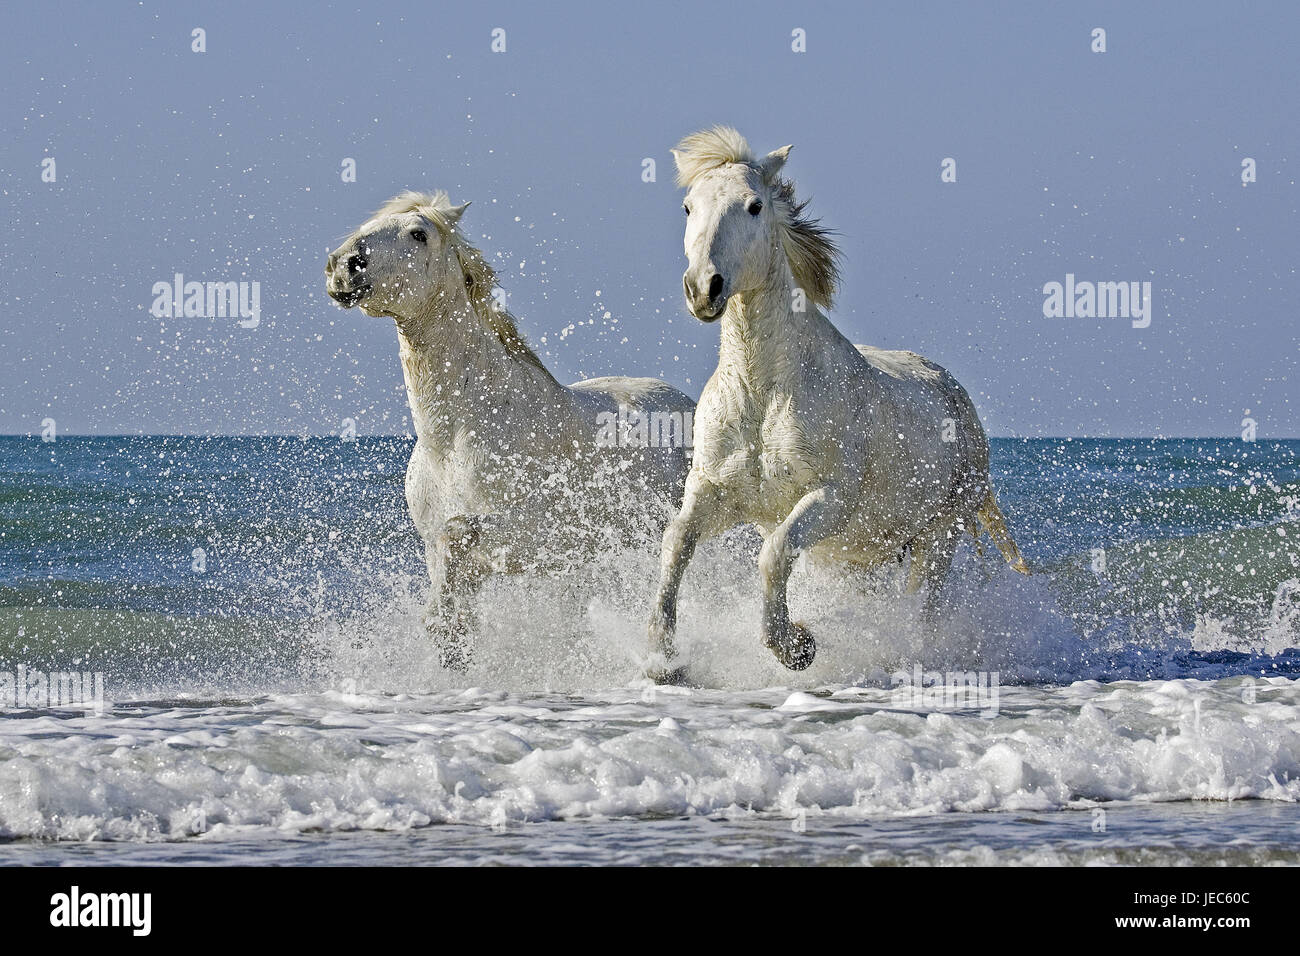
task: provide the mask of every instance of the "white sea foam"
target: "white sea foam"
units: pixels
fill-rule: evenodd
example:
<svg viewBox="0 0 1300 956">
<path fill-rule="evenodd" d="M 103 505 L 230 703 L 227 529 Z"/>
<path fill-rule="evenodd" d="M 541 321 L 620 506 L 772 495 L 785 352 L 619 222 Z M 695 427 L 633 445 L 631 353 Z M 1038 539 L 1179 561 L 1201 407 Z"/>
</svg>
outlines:
<svg viewBox="0 0 1300 956">
<path fill-rule="evenodd" d="M 787 688 L 746 691 L 629 686 L 601 693 L 524 694 L 472 688 L 415 695 L 332 692 L 271 697 L 241 705 L 121 706 L 102 717 L 9 716 L 1 727 L 0 832 L 9 837 L 86 840 L 227 839 L 257 833 L 352 830 L 404 830 L 439 823 L 501 826 L 524 821 L 675 815 L 782 816 L 849 820 L 962 811 L 1050 810 L 1125 801 L 1300 799 L 1300 681 L 1262 678 L 1247 696 L 1240 677 L 1212 682 L 1185 680 L 1004 688 L 999 716 L 893 710 L 888 689 L 844 686 L 794 692 Z"/>
</svg>

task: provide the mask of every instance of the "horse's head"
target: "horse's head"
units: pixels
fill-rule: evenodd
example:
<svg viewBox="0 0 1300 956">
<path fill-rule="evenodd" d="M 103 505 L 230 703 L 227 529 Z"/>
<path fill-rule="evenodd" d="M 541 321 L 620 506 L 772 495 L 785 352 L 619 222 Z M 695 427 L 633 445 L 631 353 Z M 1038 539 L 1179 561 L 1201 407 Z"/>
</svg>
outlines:
<svg viewBox="0 0 1300 956">
<path fill-rule="evenodd" d="M 687 218 L 683 245 L 689 263 L 682 280 L 688 308 L 695 317 L 710 323 L 722 314 L 730 297 L 755 291 L 769 284 L 776 269 L 784 263 L 812 302 L 828 306 L 838 277 L 835 260 L 838 255 L 825 230 L 801 216 L 803 205 L 795 202 L 793 184 L 779 175 L 791 148 L 786 146 L 756 160 L 744 138 L 732 128 L 718 127 L 685 137 L 673 152 L 678 168 L 678 184 L 688 189 L 683 205 Z"/>
<path fill-rule="evenodd" d="M 469 203 L 453 206 L 443 192 L 428 194 L 407 191 L 386 203 L 336 250 L 329 254 L 325 268 L 328 294 L 346 309 L 356 305 L 369 315 L 393 317 L 404 335 L 418 334 L 424 340 L 443 338 L 451 329 L 481 328 L 498 339 L 510 355 L 546 371 L 540 359 L 526 344 L 509 312 L 494 297 L 496 274 L 485 257 L 460 234 L 457 225 Z"/>
<path fill-rule="evenodd" d="M 468 203 L 452 207 L 444 193 L 426 194 L 407 192 L 389 201 L 328 256 L 325 269 L 328 295 L 346 308 L 358 306 L 369 315 L 407 316 L 417 311 L 449 281 L 462 282 L 464 270 L 462 244 L 454 229 Z"/>
</svg>

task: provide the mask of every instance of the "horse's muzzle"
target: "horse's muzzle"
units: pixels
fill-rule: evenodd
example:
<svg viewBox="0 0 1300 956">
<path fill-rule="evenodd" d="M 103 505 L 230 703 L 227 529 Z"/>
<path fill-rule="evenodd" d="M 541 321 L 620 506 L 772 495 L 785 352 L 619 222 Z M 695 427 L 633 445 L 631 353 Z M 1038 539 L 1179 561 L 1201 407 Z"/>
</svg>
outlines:
<svg viewBox="0 0 1300 956">
<path fill-rule="evenodd" d="M 371 289 L 371 285 L 367 283 L 354 287 L 337 285 L 331 281 L 327 286 L 327 292 L 330 297 L 345 308 L 351 308 L 359 303 Z"/>
<path fill-rule="evenodd" d="M 359 303 L 371 289 L 371 285 L 366 276 L 367 257 L 364 245 L 360 244 L 346 255 L 341 255 L 339 251 L 332 252 L 328 256 L 325 268 L 327 294 L 345 308 L 351 308 Z"/>
<path fill-rule="evenodd" d="M 707 323 L 717 320 L 725 310 L 728 299 L 728 295 L 723 276 L 713 271 L 707 283 L 692 283 L 692 274 L 689 269 L 683 277 L 683 288 L 688 309 L 695 318 Z"/>
<path fill-rule="evenodd" d="M 726 310 L 727 298 L 716 302 L 696 303 L 688 301 L 687 306 L 692 316 L 705 323 L 711 323 L 718 320 Z"/>
</svg>

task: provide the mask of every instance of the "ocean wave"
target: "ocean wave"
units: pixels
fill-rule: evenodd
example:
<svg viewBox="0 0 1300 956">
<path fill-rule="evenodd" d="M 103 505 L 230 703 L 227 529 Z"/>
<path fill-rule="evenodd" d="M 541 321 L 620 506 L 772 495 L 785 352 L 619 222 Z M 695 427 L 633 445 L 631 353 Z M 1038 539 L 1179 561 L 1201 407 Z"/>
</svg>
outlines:
<svg viewBox="0 0 1300 956">
<path fill-rule="evenodd" d="M 341 692 L 280 696 L 228 705 L 170 702 L 116 706 L 102 717 L 8 716 L 0 746 L 0 833 L 10 838 L 137 841 L 234 838 L 257 832 L 404 830 L 446 822 L 501 827 L 524 822 L 627 817 L 701 816 L 852 820 L 956 812 L 1088 809 L 1116 802 L 1255 799 L 1293 803 L 1300 799 L 1300 680 L 1261 678 L 1245 694 L 1240 677 L 1214 682 L 1179 680 L 1003 689 L 996 717 L 901 708 L 893 690 L 863 687 L 727 692 L 637 686 L 596 694 L 523 695 L 476 689 L 411 696 Z"/>
</svg>

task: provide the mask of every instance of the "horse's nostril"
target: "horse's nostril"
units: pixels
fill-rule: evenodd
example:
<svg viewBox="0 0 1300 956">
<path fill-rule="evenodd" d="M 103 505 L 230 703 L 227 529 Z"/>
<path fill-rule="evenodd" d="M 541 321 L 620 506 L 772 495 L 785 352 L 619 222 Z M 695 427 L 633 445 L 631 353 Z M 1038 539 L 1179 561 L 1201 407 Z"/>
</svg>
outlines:
<svg viewBox="0 0 1300 956">
<path fill-rule="evenodd" d="M 350 276 L 355 276 L 365 270 L 367 262 L 365 256 L 360 253 L 353 253 L 347 258 L 346 263 L 347 270 Z"/>
<path fill-rule="evenodd" d="M 716 298 L 721 292 L 723 287 L 724 281 L 723 277 L 719 274 L 715 273 L 710 280 L 708 292 L 710 300 Z"/>
</svg>

